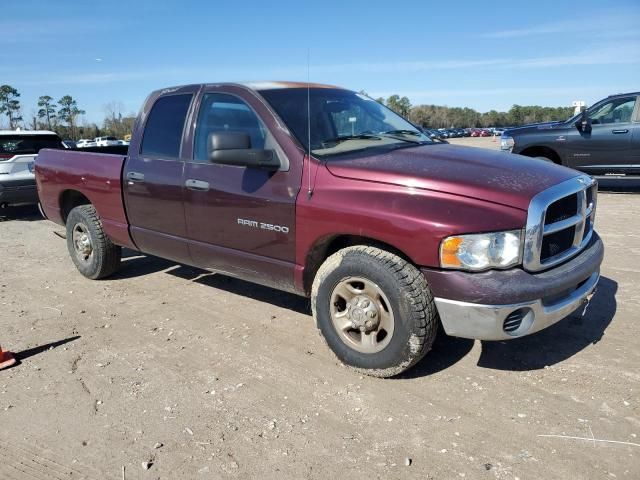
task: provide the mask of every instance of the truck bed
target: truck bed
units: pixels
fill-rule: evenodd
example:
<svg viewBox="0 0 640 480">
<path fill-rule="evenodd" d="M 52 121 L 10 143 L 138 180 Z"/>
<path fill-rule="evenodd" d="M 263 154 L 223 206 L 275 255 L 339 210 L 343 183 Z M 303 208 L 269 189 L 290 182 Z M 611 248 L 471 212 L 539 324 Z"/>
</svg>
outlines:
<svg viewBox="0 0 640 480">
<path fill-rule="evenodd" d="M 47 218 L 61 225 L 65 224 L 70 202 L 82 195 L 95 207 L 103 223 L 105 232 L 115 244 L 131 248 L 136 248 L 131 239 L 122 196 L 122 171 L 126 155 L 117 154 L 85 152 L 81 150 L 62 150 L 42 149 L 37 157 L 35 165 L 38 193 L 43 211 Z"/>
</svg>

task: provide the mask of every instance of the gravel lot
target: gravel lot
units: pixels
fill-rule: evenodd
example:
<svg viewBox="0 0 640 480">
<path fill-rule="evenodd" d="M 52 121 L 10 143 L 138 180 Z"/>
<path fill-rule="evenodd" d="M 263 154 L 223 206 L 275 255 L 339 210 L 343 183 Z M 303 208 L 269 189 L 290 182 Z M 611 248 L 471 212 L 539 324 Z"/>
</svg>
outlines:
<svg viewBox="0 0 640 480">
<path fill-rule="evenodd" d="M 406 376 L 389 380 L 361 377 L 339 365 L 317 335 L 306 299 L 128 251 L 119 275 L 107 281 L 88 281 L 79 275 L 68 258 L 65 242 L 52 233 L 61 229 L 28 209 L 1 212 L 0 240 L 0 345 L 19 354 L 20 365 L 0 373 L 0 477 L 9 479 L 46 478 L 123 479 L 149 478 L 288 478 L 551 479 L 640 478 L 640 326 L 637 313 L 640 308 L 640 195 L 600 193 L 597 226 L 607 248 L 599 289 L 584 317 L 574 316 L 534 336 L 510 342 L 477 342 L 440 336 L 433 351 Z M 496 145 L 490 139 L 466 139 Z"/>
</svg>

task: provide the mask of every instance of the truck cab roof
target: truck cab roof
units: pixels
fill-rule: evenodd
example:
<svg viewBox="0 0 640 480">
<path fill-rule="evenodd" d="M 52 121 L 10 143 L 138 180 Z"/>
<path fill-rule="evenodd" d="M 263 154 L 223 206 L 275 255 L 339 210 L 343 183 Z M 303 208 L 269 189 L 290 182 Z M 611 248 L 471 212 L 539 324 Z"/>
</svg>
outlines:
<svg viewBox="0 0 640 480">
<path fill-rule="evenodd" d="M 170 94 L 180 89 L 206 87 L 240 87 L 249 90 L 258 91 L 284 89 L 303 88 L 347 89 L 343 87 L 326 84 L 288 81 L 252 81 L 250 82 L 214 82 L 174 86 L 161 89 L 152 92 L 151 96 L 158 96 Z"/>
</svg>

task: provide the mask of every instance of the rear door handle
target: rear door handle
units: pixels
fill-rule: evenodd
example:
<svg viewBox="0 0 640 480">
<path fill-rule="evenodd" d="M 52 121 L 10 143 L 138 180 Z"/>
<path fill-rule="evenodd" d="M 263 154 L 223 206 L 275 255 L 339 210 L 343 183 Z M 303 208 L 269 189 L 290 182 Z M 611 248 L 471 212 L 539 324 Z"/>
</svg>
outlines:
<svg viewBox="0 0 640 480">
<path fill-rule="evenodd" d="M 629 130 L 627 129 L 615 129 L 611 131 L 613 132 L 611 133 L 616 134 L 625 134 L 629 132 Z"/>
<path fill-rule="evenodd" d="M 144 181 L 144 174 L 136 172 L 129 172 L 127 175 L 127 180 L 129 180 L 133 182 L 140 182 Z"/>
<path fill-rule="evenodd" d="M 208 191 L 211 185 L 207 182 L 194 179 L 187 179 L 185 183 L 185 185 L 188 189 L 192 190 L 203 191 Z"/>
</svg>

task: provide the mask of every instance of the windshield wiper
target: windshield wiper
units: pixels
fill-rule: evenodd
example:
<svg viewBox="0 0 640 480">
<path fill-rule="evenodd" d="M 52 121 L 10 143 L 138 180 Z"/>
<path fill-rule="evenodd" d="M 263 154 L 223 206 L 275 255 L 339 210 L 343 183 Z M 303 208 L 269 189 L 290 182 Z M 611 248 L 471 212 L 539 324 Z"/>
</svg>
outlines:
<svg viewBox="0 0 640 480">
<path fill-rule="evenodd" d="M 407 138 L 403 136 L 397 136 L 400 135 L 404 135 L 421 136 L 422 134 L 418 132 L 410 130 L 392 130 L 390 131 L 382 132 L 379 134 L 387 138 L 390 138 L 410 143 L 421 144 L 432 143 L 432 140 L 427 141 Z"/>
<path fill-rule="evenodd" d="M 422 135 L 420 132 L 412 130 L 404 129 L 400 129 L 396 130 L 392 130 L 383 132 L 380 133 L 385 134 L 403 134 L 407 135 L 418 136 Z"/>
<path fill-rule="evenodd" d="M 357 134 L 355 135 L 343 135 L 336 137 L 328 139 L 322 141 L 322 143 L 338 143 L 349 140 L 363 139 L 378 140 L 383 139 L 379 135 L 369 134 Z"/>
</svg>

